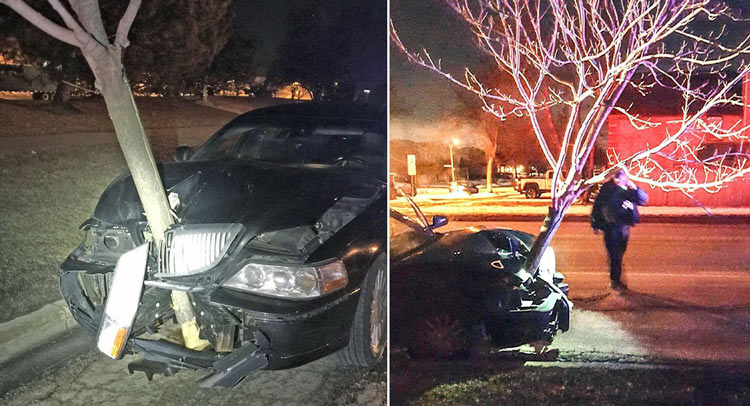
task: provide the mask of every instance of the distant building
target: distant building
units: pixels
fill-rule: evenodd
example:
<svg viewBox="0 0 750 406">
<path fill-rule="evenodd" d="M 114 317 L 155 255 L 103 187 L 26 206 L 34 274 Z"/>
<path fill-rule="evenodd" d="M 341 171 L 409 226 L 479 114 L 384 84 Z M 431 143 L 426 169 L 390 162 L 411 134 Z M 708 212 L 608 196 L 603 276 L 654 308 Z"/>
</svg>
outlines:
<svg viewBox="0 0 750 406">
<path fill-rule="evenodd" d="M 607 152 L 609 156 L 617 155 L 621 158 L 625 158 L 643 149 L 645 145 L 655 145 L 664 139 L 666 132 L 676 130 L 682 117 L 681 109 L 682 95 L 678 91 L 662 90 L 644 97 L 624 94 L 620 102 L 621 107 L 632 104 L 630 111 L 661 125 L 643 130 L 636 130 L 624 114 L 613 111 L 608 120 L 608 139 Z M 693 193 L 694 198 L 707 207 L 750 207 L 750 175 L 741 180 L 732 182 L 717 193 L 710 193 L 701 190 Z M 723 153 L 740 150 L 750 151 L 750 146 L 746 141 L 743 147 L 739 141 L 722 140 L 708 134 L 697 132 L 687 138 L 695 147 L 702 144 L 704 148 L 700 151 L 702 159 L 717 153 Z M 739 106 L 722 106 L 711 111 L 704 118 L 705 122 L 719 124 L 725 129 L 737 124 L 750 125 L 750 109 Z M 679 191 L 666 191 L 659 189 L 649 190 L 649 205 L 662 206 L 697 206 L 695 201 Z M 743 82 L 742 91 L 745 106 L 750 103 L 750 76 Z M 671 169 L 674 163 L 664 157 L 654 157 L 656 161 L 667 169 Z"/>
</svg>

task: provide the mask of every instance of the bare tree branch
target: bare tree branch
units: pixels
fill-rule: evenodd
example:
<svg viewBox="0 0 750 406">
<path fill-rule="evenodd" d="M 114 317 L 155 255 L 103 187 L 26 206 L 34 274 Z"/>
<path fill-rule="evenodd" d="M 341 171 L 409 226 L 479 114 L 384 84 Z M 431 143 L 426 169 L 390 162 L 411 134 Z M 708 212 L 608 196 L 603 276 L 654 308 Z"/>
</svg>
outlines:
<svg viewBox="0 0 750 406">
<path fill-rule="evenodd" d="M 28 21 L 49 35 L 61 41 L 77 47 L 81 44 L 76 38 L 74 32 L 59 25 L 48 19 L 32 8 L 22 0 L 0 0 L 0 3 L 8 6 Z"/>
<path fill-rule="evenodd" d="M 97 43 L 104 47 L 108 47 L 110 45 L 101 15 L 101 12 L 98 0 L 69 0 L 71 7 L 78 17 L 78 20 L 85 29 Z"/>
<path fill-rule="evenodd" d="M 127 8 L 120 20 L 116 33 L 116 37 L 114 43 L 117 46 L 121 49 L 127 48 L 129 44 L 128 35 L 131 27 L 139 9 L 142 0 L 130 0 Z"/>
<path fill-rule="evenodd" d="M 594 184 L 602 181 L 618 167 L 630 167 L 636 179 L 652 187 L 679 191 L 688 195 L 699 190 L 717 192 L 730 183 L 750 174 L 750 154 L 742 146 L 748 135 L 747 123 L 716 123 L 704 118 L 719 108 L 743 106 L 743 100 L 732 91 L 745 75 L 750 75 L 750 37 L 728 45 L 725 36 L 727 30 L 717 22 L 718 29 L 708 34 L 696 32 L 691 28 L 697 19 L 738 21 L 727 6 L 717 0 L 444 0 L 463 19 L 483 53 L 489 56 L 496 70 L 509 75 L 515 87 L 512 92 L 486 86 L 484 80 L 465 69 L 463 80 L 447 71 L 425 49 L 420 53 L 412 52 L 400 39 L 391 20 L 391 37 L 394 45 L 411 62 L 424 67 L 477 96 L 484 110 L 501 119 L 514 115 L 527 117 L 546 160 L 554 171 L 549 225 L 557 225 L 574 199 Z M 596 176 L 584 173 L 584 168 L 612 112 L 626 117 L 636 131 L 664 131 L 659 140 L 623 158 L 616 154 L 610 156 L 611 168 Z M 657 122 L 621 101 L 626 89 L 633 89 L 645 98 L 663 88 L 673 92 L 677 121 L 669 123 Z M 554 107 L 565 115 L 566 122 L 559 146 L 550 147 L 537 117 L 538 112 Z M 547 244 L 556 229 L 543 227 L 535 246 Z M 709 151 L 714 141 L 737 146 L 725 151 Z M 537 247 L 527 269 L 535 269 L 542 248 Z"/>
<path fill-rule="evenodd" d="M 59 0 L 48 0 L 48 2 L 53 8 L 61 17 L 69 29 L 73 30 L 74 33 L 80 34 L 86 32 L 83 28 L 70 13 L 66 7 L 61 4 Z"/>
</svg>

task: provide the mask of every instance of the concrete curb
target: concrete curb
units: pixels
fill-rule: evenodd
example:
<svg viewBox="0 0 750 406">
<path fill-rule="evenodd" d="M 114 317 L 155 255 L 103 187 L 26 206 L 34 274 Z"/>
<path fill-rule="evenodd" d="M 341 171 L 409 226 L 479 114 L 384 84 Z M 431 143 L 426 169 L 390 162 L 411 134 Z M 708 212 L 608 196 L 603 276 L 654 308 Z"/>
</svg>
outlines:
<svg viewBox="0 0 750 406">
<path fill-rule="evenodd" d="M 48 304 L 37 310 L 4 323 L 0 323 L 0 364 L 21 354 L 64 332 L 73 328 L 77 325 L 64 301 L 61 300 Z"/>
</svg>

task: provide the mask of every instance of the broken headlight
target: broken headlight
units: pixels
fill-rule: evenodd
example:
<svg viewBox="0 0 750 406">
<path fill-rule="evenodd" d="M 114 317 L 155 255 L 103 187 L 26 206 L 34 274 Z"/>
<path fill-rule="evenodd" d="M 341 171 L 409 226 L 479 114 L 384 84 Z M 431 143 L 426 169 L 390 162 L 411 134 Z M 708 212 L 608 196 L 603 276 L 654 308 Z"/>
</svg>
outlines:
<svg viewBox="0 0 750 406">
<path fill-rule="evenodd" d="M 245 263 L 237 273 L 224 282 L 222 286 L 267 296 L 295 299 L 303 299 L 320 297 L 345 287 L 348 282 L 347 270 L 341 261 L 338 260 L 321 264 L 299 265 L 277 265 L 253 263 Z"/>
</svg>

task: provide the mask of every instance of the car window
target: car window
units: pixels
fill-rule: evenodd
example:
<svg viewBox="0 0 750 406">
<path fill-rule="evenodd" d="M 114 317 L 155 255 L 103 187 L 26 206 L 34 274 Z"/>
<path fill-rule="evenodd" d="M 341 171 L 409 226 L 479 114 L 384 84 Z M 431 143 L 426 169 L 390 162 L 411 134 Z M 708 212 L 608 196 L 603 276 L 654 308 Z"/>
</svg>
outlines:
<svg viewBox="0 0 750 406">
<path fill-rule="evenodd" d="M 384 159 L 386 148 L 385 132 L 372 123 L 353 120 L 335 119 L 289 119 L 281 121 L 277 119 L 262 121 L 225 129 L 206 142 L 195 155 L 194 160 L 216 159 L 233 157 L 285 164 L 324 164 L 363 167 L 380 164 Z"/>
<path fill-rule="evenodd" d="M 198 151 L 195 155 L 194 159 L 214 159 L 236 155 L 238 145 L 242 139 L 243 133 L 240 129 L 236 129 L 227 131 L 219 137 L 213 137 L 206 142 Z"/>
</svg>

